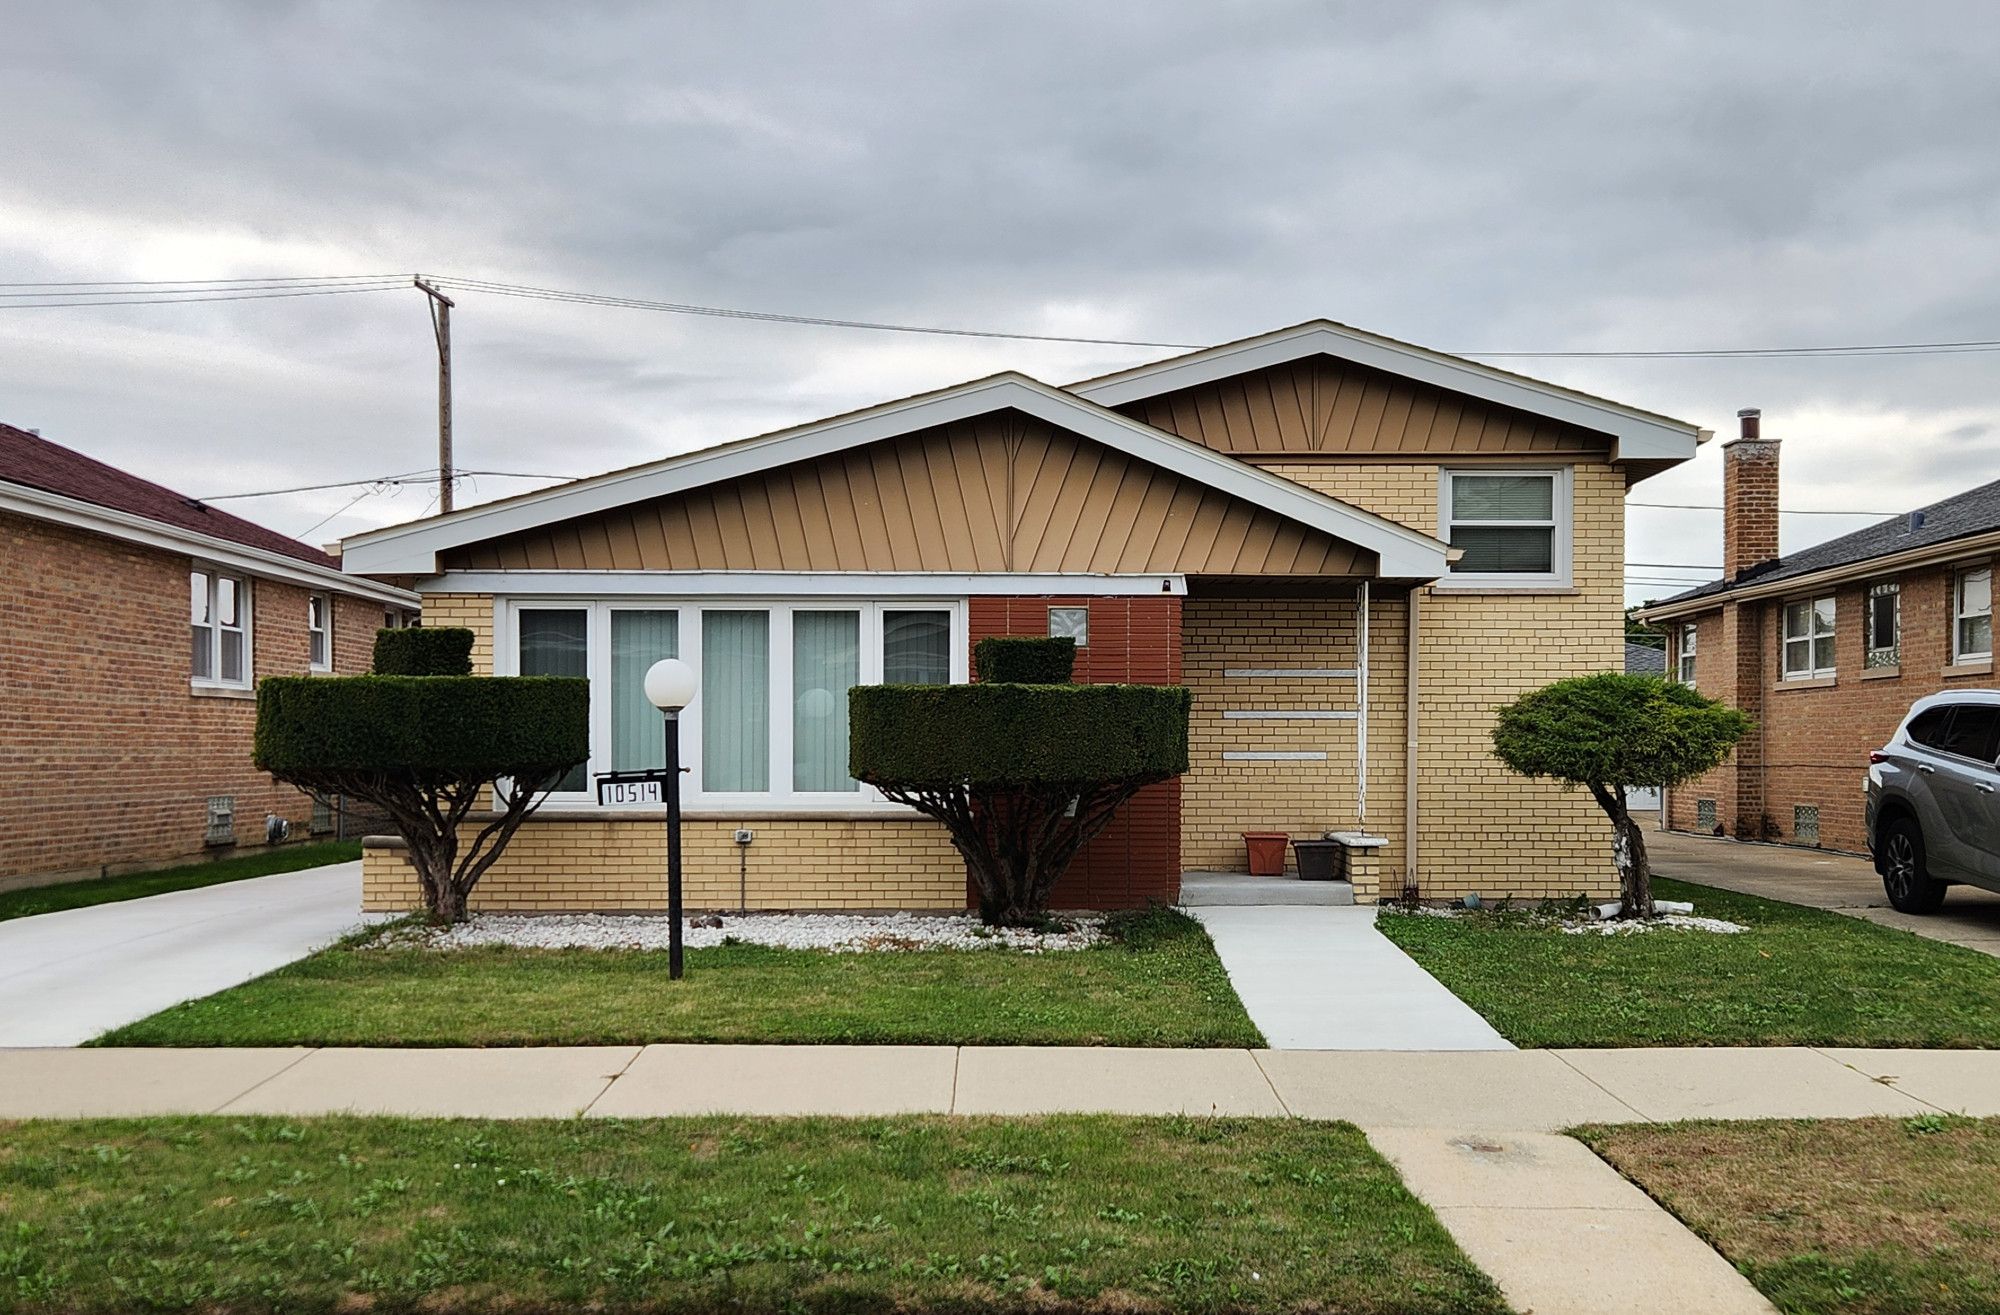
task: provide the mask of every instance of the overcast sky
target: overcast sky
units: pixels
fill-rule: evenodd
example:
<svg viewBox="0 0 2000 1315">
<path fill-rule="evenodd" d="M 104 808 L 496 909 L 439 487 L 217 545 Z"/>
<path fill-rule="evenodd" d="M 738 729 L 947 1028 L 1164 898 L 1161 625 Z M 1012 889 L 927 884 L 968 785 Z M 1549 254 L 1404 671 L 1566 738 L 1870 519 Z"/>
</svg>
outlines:
<svg viewBox="0 0 2000 1315">
<path fill-rule="evenodd" d="M 1448 351 L 1722 348 L 2000 338 L 2000 20 L 1989 0 L 1963 4 L 1432 4 L 1010 3 L 615 5 L 69 3 L 1 3 L 0 280 L 168 279 L 425 271 L 630 296 L 832 317 L 1210 343 L 1321 315 Z M 210 304 L 0 311 L 0 418 L 198 496 L 394 474 L 435 464 L 435 356 L 420 293 L 403 291 Z M 989 342 L 714 320 L 464 293 L 455 320 L 459 462 L 466 468 L 586 475 L 1009 367 L 1058 383 L 1169 354 L 1141 349 Z M 1766 434 L 1784 439 L 1786 506 L 1897 511 L 2000 475 L 2000 353 L 1893 359 L 1507 362 L 1510 367 L 1729 432 L 1738 406 L 1763 406 Z M 315 543 L 425 513 L 430 489 L 338 490 L 224 504 Z M 1719 515 L 1633 508 L 1629 557 L 1638 562 L 1718 563 Z M 1634 500 L 1715 503 L 1720 493 L 1715 445 L 1690 464 L 1640 485 Z M 1796 515 L 1783 526 L 1787 551 L 1867 522 Z M 487 478 L 460 503 L 534 486 Z"/>
</svg>

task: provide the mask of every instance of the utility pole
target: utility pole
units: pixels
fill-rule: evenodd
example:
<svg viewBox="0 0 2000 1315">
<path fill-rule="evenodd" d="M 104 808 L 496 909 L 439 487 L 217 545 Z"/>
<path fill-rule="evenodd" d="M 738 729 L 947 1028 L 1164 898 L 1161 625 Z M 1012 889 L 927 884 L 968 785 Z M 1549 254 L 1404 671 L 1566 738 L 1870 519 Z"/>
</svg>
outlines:
<svg viewBox="0 0 2000 1315">
<path fill-rule="evenodd" d="M 433 285 L 418 275 L 413 277 L 414 285 L 430 298 L 430 307 L 439 359 L 438 404 L 439 455 L 438 470 L 438 502 L 440 515 L 453 511 L 454 463 L 453 459 L 450 315 L 454 302 Z"/>
</svg>

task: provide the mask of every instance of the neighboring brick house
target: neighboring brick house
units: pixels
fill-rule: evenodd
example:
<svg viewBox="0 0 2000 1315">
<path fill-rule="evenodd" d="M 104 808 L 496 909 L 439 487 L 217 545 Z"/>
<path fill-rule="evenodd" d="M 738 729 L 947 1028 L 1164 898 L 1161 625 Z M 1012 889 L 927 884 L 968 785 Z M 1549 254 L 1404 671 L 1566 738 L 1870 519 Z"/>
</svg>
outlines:
<svg viewBox="0 0 2000 1315">
<path fill-rule="evenodd" d="M 1617 889 L 1607 824 L 1586 796 L 1509 774 L 1492 755 L 1489 734 L 1499 705 L 1552 679 L 1615 667 L 1622 658 L 1624 500 L 1628 487 L 1695 454 L 1696 426 L 1322 320 L 1059 389 L 1013 372 L 347 540 L 347 569 L 416 587 L 430 623 L 470 626 L 480 670 L 591 677 L 594 757 L 520 834 L 474 895 L 479 908 L 653 908 L 664 903 L 663 829 L 657 811 L 597 808 L 590 774 L 657 763 L 660 721 L 638 689 L 647 664 L 674 654 L 702 672 L 703 690 L 685 717 L 688 899 L 696 906 L 965 907 L 965 871 L 942 829 L 846 777 L 845 691 L 858 682 L 966 681 L 972 644 L 985 635 L 1069 633 L 1080 639 L 1079 679 L 1184 683 L 1194 692 L 1191 771 L 1138 797 L 1120 824 L 1091 845 L 1055 893 L 1058 906 L 1125 906 L 1177 896 L 1183 870 L 1241 870 L 1244 830 L 1370 831 L 1386 843 L 1356 898 L 1401 892 L 1406 877 L 1429 895 L 1608 896 Z M 366 902 L 381 909 L 415 898 L 409 869 L 386 847 L 366 854 Z"/>
<path fill-rule="evenodd" d="M 1639 615 L 1668 632 L 1671 674 L 1752 714 L 1758 725 L 1720 769 L 1668 793 L 1665 822 L 1670 828 L 1865 852 L 1863 787 L 1869 752 L 1885 743 L 1915 699 L 1939 691 L 1992 685 L 1992 572 L 2000 544 L 2000 482 L 1991 483 L 1787 557 L 1778 555 L 1779 440 L 1762 436 L 1758 412 L 1745 411 L 1740 437 L 1724 445 L 1724 578 L 1647 607 Z"/>
<path fill-rule="evenodd" d="M 0 425 L 0 888 L 134 870 L 265 843 L 267 816 L 285 818 L 298 839 L 315 827 L 311 801 L 251 767 L 255 681 L 264 674 L 366 671 L 378 627 L 412 620 L 420 600 L 408 591 L 342 573 L 334 557 L 10 426 Z"/>
</svg>

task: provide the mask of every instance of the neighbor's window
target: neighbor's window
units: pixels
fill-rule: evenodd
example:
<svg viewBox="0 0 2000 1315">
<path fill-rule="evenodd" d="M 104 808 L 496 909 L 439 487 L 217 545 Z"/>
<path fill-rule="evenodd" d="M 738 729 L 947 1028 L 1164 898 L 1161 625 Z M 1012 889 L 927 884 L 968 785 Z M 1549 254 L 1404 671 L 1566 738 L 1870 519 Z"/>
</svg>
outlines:
<svg viewBox="0 0 2000 1315">
<path fill-rule="evenodd" d="M 327 671 L 331 669 L 331 649 L 332 603 L 330 596 L 325 594 L 311 594 L 307 599 L 309 664 L 310 670 Z"/>
<path fill-rule="evenodd" d="M 1074 640 L 1078 648 L 1088 647 L 1088 607 L 1073 606 L 1069 607 L 1052 607 L 1048 609 L 1048 633 L 1050 637 L 1066 637 Z"/>
<path fill-rule="evenodd" d="M 409 628 L 415 624 L 414 614 L 403 609 L 389 608 L 384 610 L 383 617 L 383 628 L 388 629 Z"/>
<path fill-rule="evenodd" d="M 1787 602 L 1783 608 L 1782 672 L 1784 679 L 1801 679 L 1834 675 L 1835 602 L 1832 596 Z"/>
<path fill-rule="evenodd" d="M 191 637 L 191 677 L 196 685 L 239 688 L 248 688 L 251 683 L 248 634 L 249 614 L 249 593 L 247 582 L 235 577 L 199 570 L 190 573 Z"/>
<path fill-rule="evenodd" d="M 1900 589 L 1897 583 L 1883 583 L 1872 586 L 1867 595 L 1865 668 L 1897 668 L 1900 658 Z"/>
<path fill-rule="evenodd" d="M 1958 572 L 1954 583 L 1954 661 L 1990 659 L 1992 655 L 1991 578 L 1990 567 Z"/>
<path fill-rule="evenodd" d="M 681 714 L 681 741 L 687 798 L 821 806 L 878 798 L 848 775 L 849 689 L 864 683 L 942 684 L 964 679 L 963 662 L 953 659 L 965 646 L 963 617 L 949 604 L 893 605 L 836 600 L 794 603 L 595 600 L 570 604 L 512 604 L 517 674 L 580 675 L 592 680 L 592 760 L 562 782 L 559 791 L 588 797 L 593 773 L 659 768 L 664 762 L 663 719 L 642 692 L 644 673 L 666 656 L 688 660 L 701 674 L 696 702 Z"/>
<path fill-rule="evenodd" d="M 1567 582 L 1568 492 L 1565 471 L 1503 472 L 1445 471 L 1443 477 L 1441 516 L 1444 539 L 1463 552 L 1450 571 L 1463 584 L 1543 584 Z"/>
<path fill-rule="evenodd" d="M 1680 627 L 1677 654 L 1677 674 L 1680 683 L 1690 686 L 1695 684 L 1697 645 L 1697 626 L 1693 623 L 1687 623 Z"/>
</svg>

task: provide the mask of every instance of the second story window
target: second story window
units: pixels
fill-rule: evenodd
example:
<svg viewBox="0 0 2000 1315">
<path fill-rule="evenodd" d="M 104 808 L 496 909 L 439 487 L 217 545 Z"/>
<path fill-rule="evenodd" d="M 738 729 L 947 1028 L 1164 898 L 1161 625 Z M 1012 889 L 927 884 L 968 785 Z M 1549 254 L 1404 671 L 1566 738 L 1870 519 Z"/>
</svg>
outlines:
<svg viewBox="0 0 2000 1315">
<path fill-rule="evenodd" d="M 1835 601 L 1831 595 L 1818 598 L 1794 600 L 1784 604 L 1782 640 L 1782 676 L 1786 680 L 1828 677 L 1835 675 Z"/>
<path fill-rule="evenodd" d="M 313 594 L 308 596 L 308 630 L 309 668 L 314 671 L 327 671 L 331 670 L 332 644 L 332 600 L 328 594 Z"/>
<path fill-rule="evenodd" d="M 1900 589 L 1897 583 L 1883 583 L 1872 586 L 1867 594 L 1865 667 L 1873 669 L 1898 667 L 1900 660 Z"/>
<path fill-rule="evenodd" d="M 1982 567 L 1958 572 L 1954 580 L 1954 629 L 1953 662 L 1990 660 L 1992 653 L 1992 626 L 1991 569 Z"/>
<path fill-rule="evenodd" d="M 191 678 L 195 685 L 246 688 L 251 684 L 249 653 L 249 593 L 247 582 L 235 577 L 199 570 L 190 573 L 191 639 Z"/>
<path fill-rule="evenodd" d="M 1695 685 L 1697 645 L 1697 626 L 1693 623 L 1687 623 L 1680 628 L 1677 652 L 1677 674 L 1679 683 L 1690 686 Z"/>
<path fill-rule="evenodd" d="M 1448 470 L 1443 472 L 1440 501 L 1441 536 L 1461 552 L 1445 583 L 1453 587 L 1562 586 L 1569 584 L 1569 488 L 1566 470 Z"/>
</svg>

